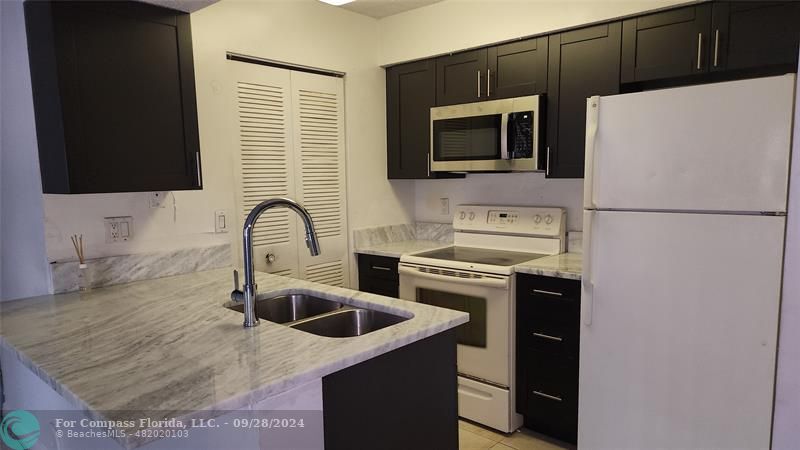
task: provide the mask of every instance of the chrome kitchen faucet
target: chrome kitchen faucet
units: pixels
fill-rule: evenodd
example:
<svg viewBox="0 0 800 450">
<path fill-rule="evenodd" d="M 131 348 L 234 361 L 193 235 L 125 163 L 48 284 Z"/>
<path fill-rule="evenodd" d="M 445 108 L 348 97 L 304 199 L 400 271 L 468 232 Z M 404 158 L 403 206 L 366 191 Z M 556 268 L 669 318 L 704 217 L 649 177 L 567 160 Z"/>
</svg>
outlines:
<svg viewBox="0 0 800 450">
<path fill-rule="evenodd" d="M 245 220 L 243 228 L 244 280 L 243 290 L 238 290 L 238 274 L 234 270 L 234 281 L 236 289 L 231 294 L 231 300 L 238 302 L 244 301 L 244 327 L 253 327 L 259 325 L 259 320 L 256 314 L 256 304 L 257 286 L 254 278 L 253 249 L 252 239 L 254 225 L 263 212 L 274 207 L 286 207 L 296 212 L 303 220 L 306 233 L 305 241 L 311 255 L 317 257 L 320 253 L 320 247 L 312 219 L 306 209 L 296 201 L 288 198 L 274 198 L 263 201 L 253 208 Z"/>
</svg>

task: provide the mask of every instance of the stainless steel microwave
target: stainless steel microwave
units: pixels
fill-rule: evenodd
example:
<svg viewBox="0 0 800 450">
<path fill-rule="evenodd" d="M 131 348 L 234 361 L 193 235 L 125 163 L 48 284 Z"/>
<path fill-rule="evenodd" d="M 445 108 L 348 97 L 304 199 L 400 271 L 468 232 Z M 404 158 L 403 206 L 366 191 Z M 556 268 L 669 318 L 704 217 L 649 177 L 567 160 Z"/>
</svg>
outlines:
<svg viewBox="0 0 800 450">
<path fill-rule="evenodd" d="M 538 162 L 541 118 L 540 95 L 530 96 L 431 108 L 430 167 L 432 171 L 482 172 L 501 171 L 533 171 L 540 170 Z"/>
</svg>

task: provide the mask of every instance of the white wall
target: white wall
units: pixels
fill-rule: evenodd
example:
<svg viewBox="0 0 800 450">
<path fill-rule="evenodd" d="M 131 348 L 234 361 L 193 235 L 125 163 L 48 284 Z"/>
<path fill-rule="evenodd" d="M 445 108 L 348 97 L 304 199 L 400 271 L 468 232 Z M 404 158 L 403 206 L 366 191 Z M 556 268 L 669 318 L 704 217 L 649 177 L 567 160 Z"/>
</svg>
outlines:
<svg viewBox="0 0 800 450">
<path fill-rule="evenodd" d="M 0 208 L 0 301 L 44 294 L 50 290 L 50 282 L 45 250 L 41 186 L 38 162 L 37 143 L 33 118 L 33 109 L 22 1 L 0 1 L 0 100 Z"/>
<path fill-rule="evenodd" d="M 451 222 L 454 206 L 460 204 L 475 203 L 515 205 L 554 206 L 567 208 L 567 230 L 581 230 L 583 187 L 582 180 L 546 180 L 543 173 L 501 173 L 497 174 L 468 174 L 466 179 L 417 180 L 416 191 L 415 216 L 417 221 Z M 440 201 L 442 197 L 449 198 L 450 214 L 444 216 L 440 212 Z"/>
<path fill-rule="evenodd" d="M 230 215 L 229 223 L 235 223 L 233 164 L 233 153 L 236 149 L 231 131 L 232 117 L 228 98 L 231 88 L 226 77 L 226 64 L 238 64 L 225 60 L 226 51 L 346 72 L 345 91 L 349 224 L 351 229 L 413 220 L 413 181 L 390 182 L 386 180 L 385 123 L 385 73 L 378 65 L 378 21 L 312 0 L 276 1 L 251 1 L 225 0 L 191 14 L 204 187 L 202 191 L 175 192 L 166 198 L 164 209 L 149 209 L 148 194 L 105 194 L 72 196 L 46 195 L 45 203 L 48 255 L 50 259 L 73 258 L 73 252 L 68 236 L 73 233 L 84 233 L 89 257 L 209 245 L 227 242 L 240 235 L 234 231 L 226 235 L 213 234 L 214 210 L 225 209 Z M 128 243 L 104 244 L 103 216 L 130 215 L 134 217 L 135 237 Z"/>
<path fill-rule="evenodd" d="M 800 100 L 800 78 L 796 86 L 794 133 L 793 138 L 793 158 L 791 171 L 784 267 L 784 280 L 781 309 L 780 330 L 778 352 L 778 367 L 774 421 L 773 426 L 773 450 L 795 450 L 800 442 L 800 366 L 800 275 L 800 211 L 800 119 L 798 115 Z"/>
<path fill-rule="evenodd" d="M 531 35 L 682 3 L 688 0 L 446 0 L 424 7 L 381 19 L 381 64 L 386 65 L 488 44 L 495 42 Z"/>
</svg>

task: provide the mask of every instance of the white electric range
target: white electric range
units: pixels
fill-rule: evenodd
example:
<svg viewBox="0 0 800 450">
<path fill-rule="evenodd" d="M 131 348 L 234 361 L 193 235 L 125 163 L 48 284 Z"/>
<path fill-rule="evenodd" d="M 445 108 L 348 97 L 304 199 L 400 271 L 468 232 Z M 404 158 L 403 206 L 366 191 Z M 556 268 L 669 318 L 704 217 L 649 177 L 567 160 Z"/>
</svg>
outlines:
<svg viewBox="0 0 800 450">
<path fill-rule="evenodd" d="M 515 291 L 514 266 L 527 261 L 564 252 L 566 242 L 565 235 L 566 215 L 564 209 L 515 206 L 459 205 L 454 214 L 454 245 L 446 248 L 403 255 L 399 263 L 400 298 L 471 313 L 470 321 L 457 329 L 459 415 L 504 432 L 515 431 L 522 423 L 522 417 L 515 412 L 514 398 L 515 312 Z"/>
</svg>

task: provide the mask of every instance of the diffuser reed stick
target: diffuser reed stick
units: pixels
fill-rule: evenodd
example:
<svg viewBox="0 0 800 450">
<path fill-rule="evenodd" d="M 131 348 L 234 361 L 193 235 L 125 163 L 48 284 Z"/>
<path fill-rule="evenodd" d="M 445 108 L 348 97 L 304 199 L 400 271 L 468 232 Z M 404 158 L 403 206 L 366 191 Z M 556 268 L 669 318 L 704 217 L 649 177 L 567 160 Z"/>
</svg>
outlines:
<svg viewBox="0 0 800 450">
<path fill-rule="evenodd" d="M 82 234 L 80 235 L 75 234 L 70 237 L 76 252 L 80 264 L 85 264 L 84 248 L 83 245 Z"/>
</svg>

